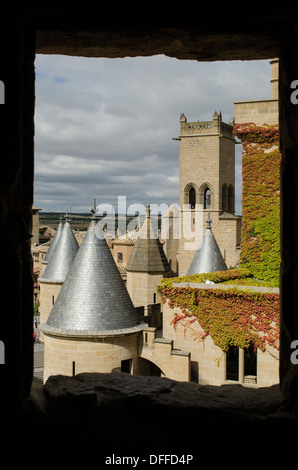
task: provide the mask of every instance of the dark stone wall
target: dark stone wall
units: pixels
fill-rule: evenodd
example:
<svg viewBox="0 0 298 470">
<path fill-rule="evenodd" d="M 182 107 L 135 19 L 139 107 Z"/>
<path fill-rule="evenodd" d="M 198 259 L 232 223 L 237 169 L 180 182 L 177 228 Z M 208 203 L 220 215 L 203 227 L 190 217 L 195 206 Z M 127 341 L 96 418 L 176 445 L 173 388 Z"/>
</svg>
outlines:
<svg viewBox="0 0 298 470">
<path fill-rule="evenodd" d="M 280 338 L 281 345 L 280 356 L 280 375 L 281 389 L 286 399 L 296 404 L 298 400 L 298 365 L 292 363 L 291 359 L 292 347 L 292 341 L 298 340 L 298 105 L 292 102 L 291 95 L 293 91 L 291 84 L 298 76 L 298 34 L 296 30 L 290 37 L 281 41 L 280 67 L 279 90 L 280 97 L 279 106 L 280 128 L 280 146 L 282 157 L 280 170 L 281 186 L 281 261 L 280 280 L 281 317 Z"/>
<path fill-rule="evenodd" d="M 280 37 L 287 33 L 293 28 L 294 22 L 293 17 L 250 17 L 245 15 L 239 22 L 232 14 L 230 18 L 225 17 L 223 22 L 220 13 L 217 17 L 215 12 L 211 15 L 203 14 L 198 17 L 195 25 L 190 26 L 177 25 L 166 22 L 160 25 L 136 23 L 124 22 L 119 26 L 115 23 L 103 25 L 92 21 L 91 14 L 77 13 L 73 6 L 71 15 L 64 15 L 60 12 L 36 15 L 36 22 L 37 34 L 36 39 L 37 53 L 50 54 L 82 55 L 88 57 L 102 57 L 149 56 L 157 54 L 162 54 L 180 59 L 209 61 L 220 60 L 244 60 L 267 59 L 278 57 Z"/>
<path fill-rule="evenodd" d="M 5 88 L 5 103 L 0 109 L 1 151 L 0 192 L 0 256 L 2 269 L 1 288 L 0 338 L 5 346 L 5 364 L 0 366 L 1 381 L 0 394 L 13 403 L 22 396 L 28 396 L 32 380 L 33 346 L 32 342 L 33 328 L 32 316 L 33 312 L 32 298 L 33 294 L 32 273 L 32 265 L 30 247 L 33 193 L 34 137 L 34 76 L 35 38 L 34 31 L 26 26 L 23 20 L 15 15 L 7 15 L 0 33 L 0 44 L 1 66 L 0 76 Z M 1 399 L 0 408 L 7 408 L 7 403 Z"/>
<path fill-rule="evenodd" d="M 24 399 L 28 403 L 32 378 L 32 326 L 33 305 L 30 246 L 31 222 L 31 207 L 33 199 L 34 139 L 34 58 L 36 41 L 36 52 L 90 56 L 120 57 L 142 55 L 164 54 L 182 59 L 207 60 L 243 60 L 280 58 L 280 135 L 283 158 L 281 165 L 281 245 L 282 249 L 281 294 L 281 388 L 293 414 L 298 400 L 298 369 L 290 361 L 291 341 L 298 338 L 298 147 L 298 108 L 290 102 L 290 82 L 298 79 L 298 22 L 295 15 L 281 12 L 277 15 L 251 16 L 247 12 L 240 20 L 232 14 L 229 20 L 218 22 L 220 15 L 202 14 L 196 18 L 195 27 L 174 24 L 154 25 L 130 24 L 123 15 L 121 27 L 115 27 L 114 14 L 103 12 L 100 19 L 97 12 L 73 6 L 66 12 L 41 7 L 33 9 L 23 7 L 4 15 L 0 33 L 0 47 L 1 61 L 0 78 L 5 84 L 5 104 L 0 107 L 1 138 L 0 205 L 0 254 L 3 276 L 0 286 L 2 305 L 0 320 L 0 339 L 5 345 L 5 364 L 0 365 L 0 405 L 1 417 L 7 415 L 7 421 L 1 421 L 11 448 L 31 445 L 25 430 L 35 423 L 36 407 L 27 407 L 24 415 Z M 222 416 L 219 405 L 211 413 L 205 408 L 202 416 L 195 415 L 198 426 L 203 415 L 205 424 L 212 415 L 213 425 L 220 427 Z M 147 402 L 145 397 L 140 401 L 134 397 L 129 404 L 139 416 L 148 410 Z M 162 404 L 158 411 L 165 416 L 172 416 Z M 67 393 L 60 398 L 71 406 Z M 49 406 L 42 389 L 43 403 Z M 187 422 L 192 424 L 190 407 Z M 105 18 L 113 18 L 112 27 Z M 84 392 L 81 400 L 89 399 Z M 179 415 L 182 420 L 183 414 L 180 409 Z M 136 380 L 131 376 L 126 380 Z M 175 412 L 175 404 L 170 410 Z"/>
<path fill-rule="evenodd" d="M 23 419 L 19 428 L 23 447 L 27 449 L 30 441 L 30 430 L 39 429 L 38 450 L 73 450 L 92 449 L 97 457 L 100 468 L 104 458 L 113 454 L 127 456 L 143 456 L 146 460 L 150 455 L 193 455 L 197 469 L 201 462 L 202 455 L 207 449 L 231 451 L 250 448 L 255 450 L 272 449 L 273 442 L 280 449 L 293 446 L 296 438 L 294 423 L 290 415 L 278 411 L 282 403 L 282 396 L 278 386 L 255 389 L 246 388 L 239 385 L 224 385 L 220 387 L 178 382 L 164 378 L 154 377 L 139 377 L 117 373 L 113 374 L 79 374 L 74 377 L 57 376 L 49 378 L 44 387 L 34 384 L 30 398 L 24 402 Z M 142 463 L 138 468 L 143 468 Z"/>
</svg>

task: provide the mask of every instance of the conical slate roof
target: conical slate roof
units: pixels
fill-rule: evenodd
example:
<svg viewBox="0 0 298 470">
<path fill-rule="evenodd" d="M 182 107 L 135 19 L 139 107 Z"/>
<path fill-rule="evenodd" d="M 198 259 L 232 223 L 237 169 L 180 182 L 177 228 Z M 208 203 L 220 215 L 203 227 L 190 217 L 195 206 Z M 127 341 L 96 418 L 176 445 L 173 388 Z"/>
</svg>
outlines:
<svg viewBox="0 0 298 470">
<path fill-rule="evenodd" d="M 139 237 L 136 241 L 133 249 L 126 266 L 126 271 L 149 272 L 166 272 L 170 270 L 170 267 L 159 239 L 154 233 L 151 223 L 150 216 L 150 209 L 148 204 L 147 207 L 147 212 L 145 221 L 140 231 Z"/>
<path fill-rule="evenodd" d="M 40 281 L 64 282 L 67 274 L 72 263 L 77 253 L 79 247 L 70 225 L 68 221 L 66 221 L 56 244 L 50 257 L 47 265 Z"/>
<path fill-rule="evenodd" d="M 205 231 L 202 242 L 195 254 L 191 264 L 186 275 L 206 273 L 218 271 L 223 271 L 227 270 L 227 267 L 211 229 L 211 225 L 210 214 L 208 214 L 207 225 L 206 231 Z"/>
<path fill-rule="evenodd" d="M 51 241 L 49 248 L 43 260 L 42 261 L 43 264 L 47 264 L 57 242 L 61 234 L 63 227 L 63 225 L 61 221 L 58 226 L 55 234 L 52 240 Z"/>
<path fill-rule="evenodd" d="M 83 336 L 103 336 L 129 333 L 142 330 L 145 324 L 141 323 L 102 232 L 96 229 L 96 220 L 93 218 L 75 259 L 71 267 L 46 323 L 41 328 L 44 333 L 60 335 Z"/>
</svg>

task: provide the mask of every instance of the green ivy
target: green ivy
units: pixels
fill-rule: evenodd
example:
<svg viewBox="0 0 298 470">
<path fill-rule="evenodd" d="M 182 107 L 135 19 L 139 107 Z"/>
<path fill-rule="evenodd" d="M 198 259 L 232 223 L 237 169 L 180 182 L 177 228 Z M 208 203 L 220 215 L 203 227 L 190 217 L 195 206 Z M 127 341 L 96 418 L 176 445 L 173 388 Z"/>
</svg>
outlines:
<svg viewBox="0 0 298 470">
<path fill-rule="evenodd" d="M 281 155 L 278 146 L 279 136 L 278 127 L 274 125 L 257 126 L 253 123 L 234 125 L 234 134 L 243 141 L 243 154 L 242 169 L 243 179 L 241 254 L 241 266 L 249 269 L 256 278 L 269 282 L 274 286 L 278 287 L 279 283 L 280 251 L 280 180 L 279 176 Z"/>
<path fill-rule="evenodd" d="M 176 283 L 186 282 L 191 283 L 204 283 L 208 280 L 216 284 L 233 284 L 253 286 L 264 286 L 275 287 L 271 282 L 264 282 L 254 278 L 252 272 L 247 268 L 234 268 L 224 271 L 220 271 L 208 273 L 196 274 L 185 276 L 166 278 L 162 279 L 161 285 L 169 287 Z"/>
</svg>

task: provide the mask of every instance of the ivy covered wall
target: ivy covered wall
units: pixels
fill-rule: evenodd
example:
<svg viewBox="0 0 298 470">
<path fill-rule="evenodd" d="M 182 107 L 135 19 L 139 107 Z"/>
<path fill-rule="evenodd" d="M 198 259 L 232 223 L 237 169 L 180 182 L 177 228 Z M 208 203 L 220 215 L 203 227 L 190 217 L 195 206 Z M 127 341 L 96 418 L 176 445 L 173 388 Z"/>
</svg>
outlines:
<svg viewBox="0 0 298 470">
<path fill-rule="evenodd" d="M 268 345 L 278 350 L 279 346 L 279 293 L 273 292 L 260 292 L 254 289 L 256 282 L 251 282 L 251 288 L 245 290 L 242 285 L 250 285 L 252 275 L 245 269 L 241 268 L 218 272 L 174 278 L 163 279 L 157 289 L 163 303 L 167 301 L 171 308 L 179 307 L 182 313 L 178 315 L 173 309 L 173 318 L 172 323 L 175 328 L 178 323 L 186 328 L 190 327 L 193 322 L 198 321 L 204 332 L 200 337 L 194 337 L 194 340 L 201 340 L 210 335 L 215 345 L 219 346 L 223 351 L 227 351 L 231 345 L 240 348 L 247 348 L 251 345 L 255 348 L 265 351 Z M 195 287 L 196 283 L 205 283 L 207 279 L 215 284 L 221 284 L 223 289 L 203 288 Z M 192 285 L 182 285 L 186 281 Z M 239 282 L 240 286 L 236 287 Z"/>
<path fill-rule="evenodd" d="M 281 156 L 279 149 L 279 134 L 277 125 L 266 125 L 258 126 L 253 123 L 239 124 L 234 126 L 234 135 L 241 140 L 243 145 L 242 178 L 243 187 L 242 192 L 242 227 L 241 250 L 241 266 L 249 269 L 255 277 L 277 287 L 279 286 L 280 248 L 280 180 L 279 176 Z"/>
<path fill-rule="evenodd" d="M 243 145 L 242 178 L 243 185 L 242 202 L 241 268 L 220 272 L 208 273 L 162 280 L 158 288 L 162 302 L 167 302 L 171 308 L 179 307 L 181 313 L 173 313 L 172 323 L 175 328 L 178 323 L 187 328 L 197 320 L 204 331 L 198 339 L 204 340 L 206 336 L 210 335 L 215 344 L 224 351 L 228 351 L 230 347 L 247 348 L 252 345 L 256 349 L 265 351 L 268 345 L 279 350 L 279 293 L 254 290 L 253 286 L 263 286 L 279 287 L 280 249 L 280 170 L 281 154 L 279 150 L 279 134 L 277 125 L 266 125 L 258 126 L 253 123 L 234 125 L 234 135 L 240 139 Z M 195 287 L 197 283 L 204 283 L 208 281 L 215 284 L 230 285 L 220 290 L 211 288 L 207 289 Z M 248 291 L 242 286 L 252 286 Z"/>
</svg>

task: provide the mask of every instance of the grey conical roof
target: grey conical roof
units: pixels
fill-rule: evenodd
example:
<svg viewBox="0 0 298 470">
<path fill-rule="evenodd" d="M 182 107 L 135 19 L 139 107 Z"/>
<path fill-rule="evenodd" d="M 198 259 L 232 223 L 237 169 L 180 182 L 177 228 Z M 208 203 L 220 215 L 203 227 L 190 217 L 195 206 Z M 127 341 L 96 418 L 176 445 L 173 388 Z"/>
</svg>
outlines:
<svg viewBox="0 0 298 470">
<path fill-rule="evenodd" d="M 133 249 L 126 266 L 126 271 L 149 272 L 166 272 L 170 270 L 170 266 L 168 262 L 158 236 L 154 234 L 150 218 L 150 210 L 148 205 L 147 208 L 147 212 L 145 221 L 140 231 L 139 237 L 136 241 Z"/>
<path fill-rule="evenodd" d="M 207 227 L 205 232 L 203 238 L 202 242 L 195 254 L 191 264 L 187 272 L 187 275 L 196 274 L 206 273 L 218 271 L 223 271 L 227 270 L 227 267 L 211 229 L 211 223 L 210 216 L 208 213 Z"/>
<path fill-rule="evenodd" d="M 71 226 L 67 220 L 64 225 L 58 240 L 49 259 L 48 263 L 40 280 L 41 281 L 64 282 L 67 274 L 72 263 L 77 253 L 79 247 L 76 239 L 74 235 Z"/>
<path fill-rule="evenodd" d="M 63 225 L 61 221 L 58 226 L 55 234 L 52 240 L 51 241 L 49 248 L 43 260 L 42 261 L 43 264 L 47 264 L 57 242 L 61 234 L 63 227 Z"/>
<path fill-rule="evenodd" d="M 96 220 L 92 219 L 87 232 L 54 305 L 46 323 L 42 327 L 42 331 L 49 334 L 83 336 L 102 336 L 120 334 L 125 334 L 136 331 L 140 331 L 146 325 L 141 323 L 105 239 L 102 234 L 101 229 L 96 228 Z"/>
</svg>

